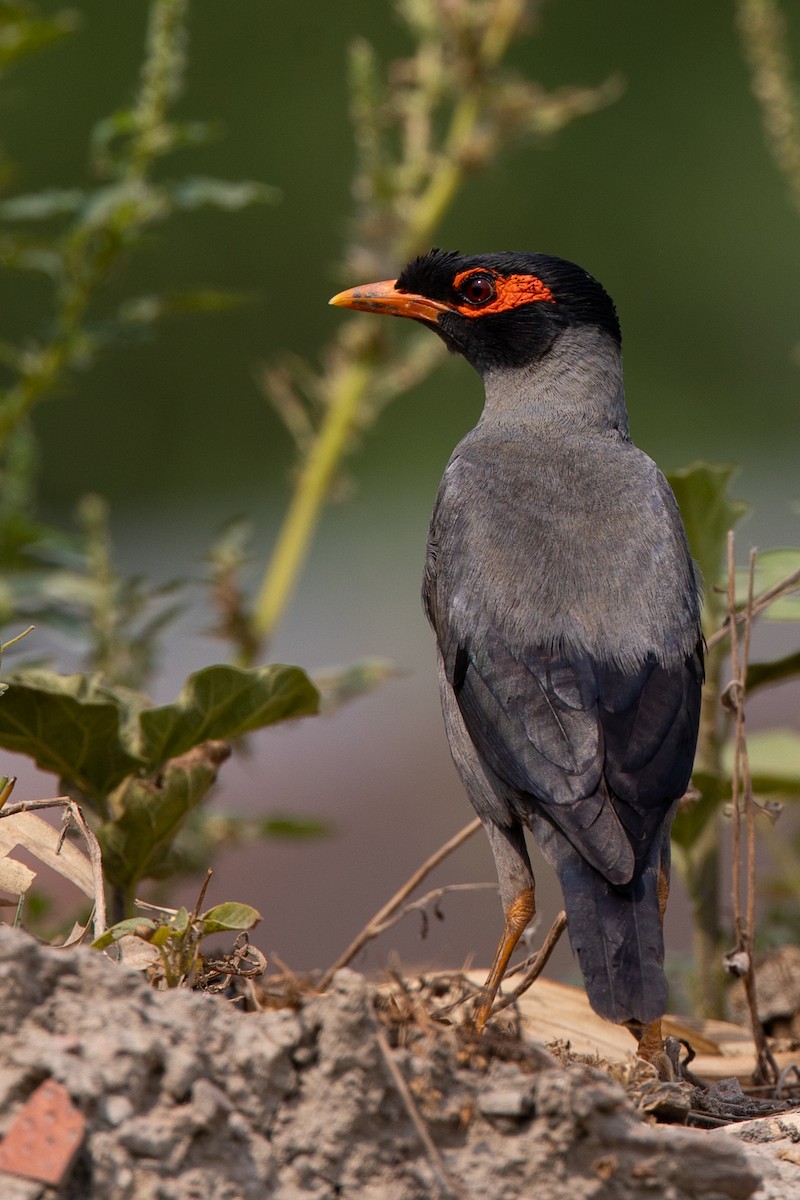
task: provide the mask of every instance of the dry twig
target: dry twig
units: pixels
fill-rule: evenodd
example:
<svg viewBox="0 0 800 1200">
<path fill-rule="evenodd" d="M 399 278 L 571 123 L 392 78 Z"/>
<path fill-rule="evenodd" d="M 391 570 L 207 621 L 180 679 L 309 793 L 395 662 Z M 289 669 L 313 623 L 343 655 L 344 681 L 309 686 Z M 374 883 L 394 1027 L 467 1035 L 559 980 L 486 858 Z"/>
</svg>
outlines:
<svg viewBox="0 0 800 1200">
<path fill-rule="evenodd" d="M 527 991 L 543 970 L 560 938 L 567 926 L 566 913 L 562 910 L 555 919 L 540 950 L 529 959 L 517 967 L 516 971 L 524 971 L 523 977 L 514 990 L 496 1001 L 492 1008 L 490 1015 L 494 1015 L 508 1007 Z"/>
<path fill-rule="evenodd" d="M 729 604 L 729 612 L 724 622 L 718 630 L 707 639 L 707 649 L 710 649 L 725 638 L 733 636 L 735 626 L 743 625 L 748 619 L 752 625 L 753 620 L 770 606 L 776 599 L 800 588 L 800 568 L 787 576 L 771 587 L 752 599 L 749 618 L 746 610 L 737 611 L 735 606 L 731 609 Z"/>
<path fill-rule="evenodd" d="M 734 754 L 732 781 L 733 834 L 732 897 L 736 942 L 735 948 L 726 958 L 726 966 L 743 979 L 757 1055 L 757 1062 L 753 1077 L 754 1083 L 776 1083 L 778 1070 L 758 1014 L 754 958 L 756 877 L 755 870 L 755 800 L 753 796 L 745 729 L 745 692 L 754 610 L 755 549 L 750 551 L 747 599 L 743 615 L 743 637 L 740 645 L 736 608 L 734 534 L 732 530 L 728 532 L 728 609 L 731 638 L 732 679 L 722 699 L 735 715 Z M 745 824 L 745 859 L 747 872 L 745 886 L 745 906 L 742 912 L 742 842 L 741 831 L 742 817 Z"/>
<path fill-rule="evenodd" d="M 386 1036 L 380 1026 L 375 1023 L 375 1036 L 387 1069 L 395 1085 L 410 1118 L 428 1156 L 441 1193 L 446 1197 L 454 1197 L 458 1200 L 466 1200 L 466 1194 L 460 1184 L 451 1177 L 421 1115 L 407 1083 L 394 1058 Z"/>
<path fill-rule="evenodd" d="M 434 913 L 440 919 L 443 915 L 439 909 L 438 902 L 444 896 L 451 893 L 484 890 L 498 891 L 498 883 L 476 882 L 444 885 L 428 892 L 418 899 L 406 905 L 379 926 L 375 926 L 375 937 L 384 932 L 415 911 L 419 912 L 423 922 L 423 931 L 421 937 L 426 937 L 429 919 L 427 910 L 432 904 Z"/>
<path fill-rule="evenodd" d="M 480 818 L 474 818 L 424 862 L 392 897 L 371 919 L 332 966 L 325 972 L 318 984 L 318 989 L 323 992 L 329 986 L 336 971 L 348 965 L 364 946 L 380 934 L 386 923 L 403 904 L 407 898 L 430 872 L 474 834 L 481 826 Z"/>
</svg>

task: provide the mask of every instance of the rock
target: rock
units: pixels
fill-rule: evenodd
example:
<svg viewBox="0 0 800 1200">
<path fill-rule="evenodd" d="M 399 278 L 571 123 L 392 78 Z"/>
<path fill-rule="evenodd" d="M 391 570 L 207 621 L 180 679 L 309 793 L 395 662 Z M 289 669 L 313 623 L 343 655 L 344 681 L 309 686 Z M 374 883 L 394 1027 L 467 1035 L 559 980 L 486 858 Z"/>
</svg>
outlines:
<svg viewBox="0 0 800 1200">
<path fill-rule="evenodd" d="M 534 1107 L 532 1096 L 524 1089 L 507 1089 L 485 1092 L 481 1093 L 478 1099 L 478 1110 L 485 1118 L 502 1117 L 521 1119 L 530 1115 Z"/>
</svg>

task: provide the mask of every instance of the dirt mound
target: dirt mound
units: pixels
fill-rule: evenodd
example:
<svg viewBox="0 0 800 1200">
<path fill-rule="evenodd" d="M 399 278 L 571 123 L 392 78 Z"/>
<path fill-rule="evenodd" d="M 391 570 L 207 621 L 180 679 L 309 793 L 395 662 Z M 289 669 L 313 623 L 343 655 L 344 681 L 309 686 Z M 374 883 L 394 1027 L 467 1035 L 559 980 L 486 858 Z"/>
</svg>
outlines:
<svg viewBox="0 0 800 1200">
<path fill-rule="evenodd" d="M 746 1200 L 750 1196 L 800 1197 L 778 1167 L 763 1167 L 754 1152 L 730 1137 L 646 1123 L 633 1108 L 622 1089 L 590 1066 L 563 1068 L 533 1046 L 515 1062 L 496 1057 L 466 1062 L 455 1038 L 433 1034 L 392 1050 L 375 1016 L 369 984 L 359 975 L 342 970 L 327 994 L 308 1000 L 299 1011 L 242 1013 L 221 999 L 182 991 L 155 992 L 135 973 L 87 949 L 55 951 L 18 932 L 0 928 L 0 1115 L 0 1133 L 6 1134 L 20 1108 L 47 1078 L 61 1082 L 86 1120 L 86 1136 L 58 1192 L 59 1200 L 266 1200 L 421 1200 L 432 1197 L 562 1200 L 654 1200 Z M 2 1174 L 2 1200 L 33 1200 L 46 1193 L 43 1184 Z"/>
</svg>

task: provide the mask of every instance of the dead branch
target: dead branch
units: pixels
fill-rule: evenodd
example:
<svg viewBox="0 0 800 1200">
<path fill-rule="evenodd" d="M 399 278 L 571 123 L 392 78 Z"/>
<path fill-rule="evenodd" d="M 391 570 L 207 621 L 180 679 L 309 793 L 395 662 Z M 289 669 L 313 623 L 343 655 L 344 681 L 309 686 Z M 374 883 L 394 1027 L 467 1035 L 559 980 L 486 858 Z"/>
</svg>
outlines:
<svg viewBox="0 0 800 1200">
<path fill-rule="evenodd" d="M 758 1014 L 754 955 L 756 875 L 755 864 L 755 800 L 753 795 L 745 728 L 746 679 L 755 606 L 754 599 L 755 549 L 750 551 L 747 599 L 743 613 L 743 638 L 740 646 L 735 594 L 735 540 L 733 530 L 728 532 L 727 553 L 728 581 L 727 594 L 731 649 L 732 679 L 723 699 L 735 715 L 734 756 L 732 779 L 733 841 L 732 856 L 732 902 L 736 943 L 734 949 L 725 959 L 726 966 L 743 979 L 757 1057 L 753 1078 L 755 1084 L 777 1082 L 778 1070 Z M 742 909 L 742 818 L 745 825 L 745 857 L 746 872 L 744 913 Z"/>
<path fill-rule="evenodd" d="M 525 971 L 522 979 L 514 990 L 496 1001 L 491 1010 L 492 1016 L 508 1007 L 522 995 L 540 975 L 560 938 L 567 926 L 566 913 L 562 910 L 555 919 L 539 951 L 516 969 Z"/>
<path fill-rule="evenodd" d="M 80 806 L 74 800 L 68 800 L 70 814 L 86 843 L 92 871 L 94 896 L 93 929 L 94 939 L 98 939 L 106 930 L 106 911 L 101 849 L 98 840 L 87 824 Z"/>
<path fill-rule="evenodd" d="M 474 834 L 481 826 L 480 818 L 475 818 L 444 844 L 420 866 L 406 882 L 372 918 L 333 965 L 324 974 L 317 985 L 319 991 L 324 991 L 329 986 L 336 971 L 348 965 L 365 945 L 379 935 L 384 924 L 430 872 Z"/>
<path fill-rule="evenodd" d="M 387 1039 L 379 1025 L 375 1022 L 374 1031 L 384 1062 L 411 1121 L 424 1147 L 430 1161 L 440 1192 L 446 1197 L 456 1197 L 456 1200 L 466 1200 L 466 1194 L 459 1184 L 449 1173 L 421 1115 L 408 1085 L 393 1055 Z"/>
<path fill-rule="evenodd" d="M 498 883 L 476 882 L 445 885 L 428 892 L 418 899 L 406 905 L 379 926 L 375 926 L 375 936 L 383 933 L 409 915 L 414 912 L 420 912 L 427 924 L 427 908 L 433 904 L 435 915 L 442 916 L 438 911 L 438 902 L 444 895 L 455 892 L 486 890 L 498 891 Z"/>
<path fill-rule="evenodd" d="M 800 585 L 800 569 L 798 569 L 753 599 L 748 618 L 746 609 L 737 611 L 734 603 L 732 609 L 729 600 L 729 611 L 721 627 L 710 636 L 707 641 L 707 649 L 711 649 L 715 645 L 727 637 L 732 637 L 732 632 L 736 626 L 745 624 L 749 620 L 752 625 L 753 620 L 772 604 L 776 599 L 797 589 Z"/>
</svg>

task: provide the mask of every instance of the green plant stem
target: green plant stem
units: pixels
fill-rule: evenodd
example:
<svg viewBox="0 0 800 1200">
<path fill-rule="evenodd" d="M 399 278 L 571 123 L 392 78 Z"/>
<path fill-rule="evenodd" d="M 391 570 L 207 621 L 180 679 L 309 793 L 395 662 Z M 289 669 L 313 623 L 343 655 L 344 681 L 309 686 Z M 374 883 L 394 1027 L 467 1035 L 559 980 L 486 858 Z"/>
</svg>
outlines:
<svg viewBox="0 0 800 1200">
<path fill-rule="evenodd" d="M 360 417 L 380 363 L 380 356 L 362 321 L 350 323 L 358 326 L 355 335 L 338 343 L 345 355 L 330 378 L 324 418 L 303 464 L 258 593 L 253 612 L 253 628 L 260 639 L 268 642 L 286 609 L 304 563 L 339 466 L 360 423 Z M 394 248 L 393 257 L 403 262 L 430 240 L 461 186 L 466 170 L 466 153 L 475 135 L 481 116 L 483 80 L 479 78 L 455 105 L 439 159 L 423 192 L 416 198 Z M 503 57 L 525 7 L 524 0 L 497 0 L 483 33 L 477 57 L 483 73 L 496 65 Z"/>
<path fill-rule="evenodd" d="M 338 467 L 357 424 L 358 413 L 373 374 L 374 338 L 365 321 L 352 321 L 349 339 L 358 344 L 345 353 L 330 379 L 330 397 L 324 419 L 301 470 L 288 511 L 282 525 L 255 604 L 253 622 L 257 634 L 264 639 L 270 636 L 286 607 L 303 564 Z"/>
<path fill-rule="evenodd" d="M 743 49 L 751 74 L 751 88 L 759 104 L 767 144 L 779 169 L 787 181 L 795 208 L 800 212 L 800 99 L 792 74 L 787 21 L 777 0 L 736 0 L 737 22 Z"/>
<path fill-rule="evenodd" d="M 401 240 L 397 257 L 404 260 L 418 251 L 422 243 L 429 239 L 451 205 L 464 177 L 463 154 L 473 135 L 480 115 L 480 107 L 477 97 L 473 96 L 464 97 L 455 110 L 440 164 L 417 203 L 412 216 Z"/>
<path fill-rule="evenodd" d="M 123 177 L 130 181 L 144 181 L 154 159 L 169 148 L 169 127 L 167 123 L 169 108 L 180 92 L 185 66 L 184 43 L 188 0 L 153 0 L 146 37 L 145 55 L 139 92 L 133 110 L 134 133 Z"/>
<path fill-rule="evenodd" d="M 11 440 L 41 399 L 54 391 L 81 351 L 81 337 L 87 312 L 97 290 L 138 226 L 147 222 L 152 211 L 144 204 L 140 214 L 131 215 L 131 194 L 126 194 L 98 223 L 83 218 L 67 233 L 62 246 L 63 261 L 54 334 L 50 343 L 30 353 L 17 381 L 3 396 L 0 411 L 0 455 L 5 453 Z M 152 164 L 169 144 L 166 114 L 182 83 L 184 21 L 188 0 L 153 0 L 148 27 L 146 53 L 138 96 L 133 109 L 134 128 L 121 177 L 126 184 L 144 186 Z"/>
</svg>

